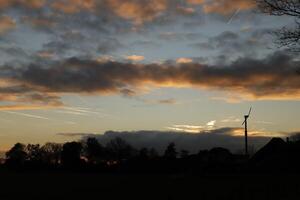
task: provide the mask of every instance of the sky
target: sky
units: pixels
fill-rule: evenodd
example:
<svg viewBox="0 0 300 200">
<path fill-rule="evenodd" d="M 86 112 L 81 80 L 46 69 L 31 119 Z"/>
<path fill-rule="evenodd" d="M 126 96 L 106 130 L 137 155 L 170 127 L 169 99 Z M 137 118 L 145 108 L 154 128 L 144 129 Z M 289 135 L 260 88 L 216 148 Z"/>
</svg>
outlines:
<svg viewBox="0 0 300 200">
<path fill-rule="evenodd" d="M 0 150 L 6 150 L 17 142 L 29 143 L 62 142 L 78 138 L 85 134 L 102 134 L 109 130 L 122 132 L 127 131 L 155 130 L 160 133 L 169 132 L 193 134 L 214 133 L 218 130 L 231 130 L 220 133 L 235 137 L 243 134 L 243 117 L 252 105 L 253 111 L 249 120 L 249 135 L 255 137 L 284 137 L 299 131 L 300 105 L 300 78 L 297 72 L 300 65 L 300 56 L 274 44 L 275 39 L 271 32 L 284 26 L 293 26 L 294 19 L 282 16 L 278 17 L 264 15 L 257 10 L 253 0 L 63 0 L 0 0 Z"/>
</svg>

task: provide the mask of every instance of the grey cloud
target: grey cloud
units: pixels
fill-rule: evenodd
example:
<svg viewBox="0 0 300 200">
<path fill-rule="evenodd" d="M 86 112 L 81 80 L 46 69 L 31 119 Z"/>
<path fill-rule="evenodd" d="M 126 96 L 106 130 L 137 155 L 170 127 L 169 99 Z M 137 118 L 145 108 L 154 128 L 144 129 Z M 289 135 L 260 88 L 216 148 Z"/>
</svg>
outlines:
<svg viewBox="0 0 300 200">
<path fill-rule="evenodd" d="M 276 52 L 263 59 L 256 59 L 244 57 L 237 60 L 228 65 L 205 65 L 197 63 L 180 64 L 176 65 L 164 64 L 145 64 L 123 63 L 109 61 L 100 63 L 93 60 L 73 58 L 68 59 L 61 62 L 54 62 L 50 65 L 43 66 L 32 64 L 26 67 L 16 69 L 6 70 L 0 73 L 0 77 L 5 77 L 10 78 L 28 87 L 37 92 L 52 93 L 60 94 L 61 93 L 104 93 L 108 94 L 113 93 L 133 94 L 139 92 L 139 88 L 150 83 L 154 84 L 154 87 L 163 87 L 172 83 L 173 87 L 185 85 L 189 87 L 208 88 L 216 90 L 234 92 L 238 95 L 247 95 L 253 98 L 272 99 L 290 98 L 291 99 L 300 97 L 300 80 L 297 73 L 300 63 L 293 56 L 280 52 Z"/>
<path fill-rule="evenodd" d="M 113 131 L 108 131 L 103 134 L 79 134 L 83 135 L 82 139 L 86 139 L 88 137 L 94 137 L 98 139 L 102 144 L 105 144 L 112 139 L 116 137 L 121 137 L 135 147 L 140 148 L 144 147 L 153 148 L 157 149 L 162 154 L 166 147 L 170 142 L 174 142 L 176 145 L 178 150 L 183 149 L 189 150 L 190 152 L 195 153 L 199 151 L 199 150 L 208 149 L 215 147 L 222 147 L 227 148 L 234 152 L 238 151 L 243 149 L 244 145 L 244 137 L 236 136 L 232 136 L 233 131 L 241 129 L 242 128 L 226 127 L 209 131 L 201 132 L 197 134 L 193 134 L 181 132 L 163 131 L 123 131 L 119 132 Z M 254 146 L 256 149 L 259 148 L 268 142 L 270 138 L 266 137 L 249 137 L 249 145 Z M 74 136 L 74 134 L 68 134 L 65 136 Z M 79 136 L 76 133 L 75 136 Z"/>
<path fill-rule="evenodd" d="M 230 31 L 226 31 L 216 36 L 211 37 L 206 40 L 208 41 L 203 41 L 194 43 L 189 45 L 190 46 L 197 49 L 209 50 L 213 50 L 218 51 L 222 54 L 227 56 L 231 56 L 235 54 L 251 56 L 255 56 L 262 50 L 268 49 L 270 43 L 268 42 L 271 38 L 271 36 L 267 34 L 270 31 L 266 29 L 259 30 L 255 30 L 248 34 L 243 34 L 247 36 L 242 37 L 238 34 Z"/>
<path fill-rule="evenodd" d="M 284 94 L 295 95 L 300 92 L 299 90 L 300 80 L 296 72 L 299 61 L 294 60 L 293 56 L 278 52 L 263 59 L 240 58 L 232 63 L 228 66 L 211 66 L 192 63 L 175 66 L 154 64 L 138 65 L 131 63 L 123 63 L 113 62 L 101 63 L 91 60 L 82 60 L 73 58 L 54 64 L 45 68 L 39 66 L 31 65 L 26 68 L 21 72 L 21 76 L 16 77 L 18 80 L 34 86 L 44 87 L 46 91 L 57 92 L 118 92 L 125 88 L 137 87 L 148 82 L 163 86 L 164 83 L 171 82 L 175 84 L 189 84 L 196 87 L 208 87 L 218 89 L 240 92 L 246 92 L 258 97 L 270 94 L 279 96 Z M 267 77 L 264 81 L 263 77 Z"/>
<path fill-rule="evenodd" d="M 91 137 L 98 136 L 97 134 L 87 133 L 57 133 L 58 136 L 71 137 Z"/>
<path fill-rule="evenodd" d="M 179 41 L 177 40 L 181 41 L 183 40 L 190 41 L 194 41 L 202 38 L 206 36 L 201 33 L 195 32 L 182 33 L 172 32 L 163 32 L 159 34 L 158 37 L 160 39 L 168 41 L 174 40 Z"/>
<path fill-rule="evenodd" d="M 153 87 L 173 87 L 180 87 L 184 86 L 188 87 L 201 88 L 226 92 L 230 92 L 231 96 L 226 98 L 239 99 L 272 99 L 300 99 L 300 81 L 298 73 L 300 64 L 296 57 L 281 52 L 277 52 L 262 59 L 256 59 L 244 57 L 237 60 L 228 65 L 224 64 L 216 65 L 208 65 L 196 63 L 180 64 L 169 63 L 159 64 L 145 64 L 123 63 L 110 61 L 106 62 L 100 62 L 88 59 L 71 58 L 63 61 L 58 61 L 38 62 L 27 66 L 17 67 L 13 67 L 10 65 L 1 66 L 0 77 L 5 84 L 0 89 L 0 100 L 20 103 L 20 102 L 43 105 L 54 106 L 62 106 L 61 96 L 67 93 L 80 94 L 88 94 L 97 95 L 118 93 L 126 97 L 133 97 L 147 104 L 173 104 L 177 102 L 173 99 L 165 99 L 153 101 L 149 100 L 144 100 L 137 96 L 143 91 L 143 87 L 151 83 Z"/>
<path fill-rule="evenodd" d="M 124 47 L 124 45 L 120 43 L 117 39 L 113 38 L 108 38 L 104 39 L 100 41 L 98 41 L 98 51 L 103 54 L 107 54 L 119 50 L 119 49 Z"/>
</svg>

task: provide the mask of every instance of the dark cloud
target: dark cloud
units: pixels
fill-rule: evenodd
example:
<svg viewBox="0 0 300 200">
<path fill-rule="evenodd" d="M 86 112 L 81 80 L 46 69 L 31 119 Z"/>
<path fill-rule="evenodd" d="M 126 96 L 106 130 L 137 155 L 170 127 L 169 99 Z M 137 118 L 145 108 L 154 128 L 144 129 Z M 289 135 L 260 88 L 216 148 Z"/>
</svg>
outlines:
<svg viewBox="0 0 300 200">
<path fill-rule="evenodd" d="M 206 41 L 198 42 L 188 45 L 201 50 L 212 50 L 219 51 L 222 55 L 231 56 L 235 54 L 241 54 L 249 56 L 255 56 L 263 50 L 267 50 L 271 44 L 270 41 L 272 38 L 270 34 L 270 29 L 260 29 L 247 34 L 243 34 L 244 38 L 237 33 L 230 31 L 226 31 L 216 36 L 209 37 Z"/>
<path fill-rule="evenodd" d="M 8 46 L 6 47 L 2 46 L 1 48 L 0 46 L 0 52 L 4 53 L 9 56 L 14 57 L 20 58 L 21 57 L 25 58 L 29 56 L 22 48 L 14 46 Z"/>
<path fill-rule="evenodd" d="M 131 45 L 135 47 L 150 48 L 159 48 L 161 45 L 153 41 L 138 40 L 138 41 L 133 42 Z"/>
<path fill-rule="evenodd" d="M 158 36 L 159 39 L 170 41 L 174 40 L 175 41 L 180 41 L 184 40 L 189 41 L 195 41 L 195 40 L 203 38 L 205 36 L 201 33 L 195 33 L 191 32 L 185 33 L 169 32 L 162 32 L 164 33 L 160 33 Z"/>
<path fill-rule="evenodd" d="M 24 85 L 14 85 L 16 86 L 12 86 L 0 87 L 0 101 L 8 101 L 22 103 L 42 105 L 55 106 L 62 106 L 63 104 L 61 101 L 59 96 L 45 92 L 41 92 L 34 90 L 30 87 L 28 87 Z"/>
<path fill-rule="evenodd" d="M 50 42 L 49 42 L 43 45 L 43 50 L 51 52 L 55 52 L 57 54 L 64 54 L 69 50 L 71 49 L 71 46 L 67 43 L 63 41 L 52 41 Z"/>
<path fill-rule="evenodd" d="M 98 49 L 97 47 L 98 52 L 103 53 L 101 54 L 106 54 L 114 52 L 124 47 L 124 45 L 120 43 L 117 39 L 113 38 L 106 38 L 106 39 L 99 41 L 98 42 Z"/>
<path fill-rule="evenodd" d="M 196 63 L 179 64 L 174 66 L 166 64 L 142 64 L 111 62 L 99 62 L 92 60 L 84 60 L 76 58 L 71 58 L 61 62 L 56 62 L 49 66 L 38 66 L 33 64 L 18 70 L 11 70 L 12 78 L 16 81 L 33 88 L 38 91 L 62 93 L 116 93 L 121 92 L 127 89 L 138 91 L 144 86 L 149 84 L 155 87 L 180 87 L 185 86 L 199 88 L 207 88 L 224 91 L 230 91 L 239 94 L 246 95 L 250 98 L 291 98 L 299 98 L 300 94 L 300 80 L 296 72 L 299 66 L 299 62 L 292 56 L 281 52 L 277 52 L 263 59 L 240 58 L 229 65 L 220 66 L 204 65 Z"/>
<path fill-rule="evenodd" d="M 197 134 L 193 134 L 181 132 L 163 131 L 134 131 L 130 132 L 124 131 L 119 132 L 113 131 L 106 131 L 103 135 L 87 134 L 79 134 L 73 133 L 69 134 L 67 133 L 62 135 L 67 136 L 80 136 L 84 139 L 88 137 L 95 137 L 103 144 L 105 144 L 112 139 L 116 137 L 121 137 L 132 145 L 137 148 L 147 147 L 150 148 L 155 147 L 161 154 L 165 149 L 170 142 L 174 142 L 179 150 L 182 149 L 186 149 L 194 153 L 198 152 L 199 150 L 208 149 L 215 147 L 222 147 L 227 148 L 235 152 L 243 149 L 244 145 L 244 137 L 240 136 L 232 136 L 233 132 L 242 128 L 238 128 L 226 127 L 209 131 L 200 132 Z M 270 138 L 266 137 L 249 137 L 249 145 L 253 145 L 256 149 L 262 146 L 268 142 Z"/>
<path fill-rule="evenodd" d="M 98 136 L 97 134 L 87 133 L 59 133 L 56 135 L 60 136 L 69 137 L 91 137 Z"/>
</svg>

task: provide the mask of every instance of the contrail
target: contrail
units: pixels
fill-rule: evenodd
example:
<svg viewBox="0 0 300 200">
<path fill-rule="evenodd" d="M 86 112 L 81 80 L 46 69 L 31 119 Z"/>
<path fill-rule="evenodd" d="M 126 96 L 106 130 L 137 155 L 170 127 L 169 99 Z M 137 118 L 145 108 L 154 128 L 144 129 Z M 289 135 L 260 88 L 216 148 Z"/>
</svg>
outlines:
<svg viewBox="0 0 300 200">
<path fill-rule="evenodd" d="M 69 111 L 77 113 L 82 115 L 86 115 L 91 114 L 98 115 L 98 117 L 102 117 L 101 118 L 110 116 L 109 114 L 101 113 L 102 112 L 91 111 L 91 108 L 87 108 L 75 107 L 64 107 L 65 110 L 69 110 Z"/>
<path fill-rule="evenodd" d="M 230 18 L 227 23 L 227 24 L 231 24 L 231 23 L 236 16 L 237 16 L 240 11 L 240 8 L 235 11 L 235 12 Z"/>
<path fill-rule="evenodd" d="M 52 121 L 59 122 L 67 124 L 71 124 L 72 125 L 76 124 L 75 122 L 71 121 L 58 120 L 52 119 L 45 117 L 37 115 L 28 114 L 19 112 L 7 111 L 2 111 L 2 112 L 11 114 L 18 115 L 25 117 L 27 117 L 37 119 L 48 120 Z M 9 122 L 11 121 L 7 120 L 5 121 Z M 2 120 L 4 119 L 0 119 L 1 120 Z"/>
<path fill-rule="evenodd" d="M 1 111 L 6 113 L 18 115 L 26 117 L 39 119 L 50 120 L 49 118 L 44 117 L 37 115 L 33 115 L 19 112 L 7 111 Z"/>
</svg>

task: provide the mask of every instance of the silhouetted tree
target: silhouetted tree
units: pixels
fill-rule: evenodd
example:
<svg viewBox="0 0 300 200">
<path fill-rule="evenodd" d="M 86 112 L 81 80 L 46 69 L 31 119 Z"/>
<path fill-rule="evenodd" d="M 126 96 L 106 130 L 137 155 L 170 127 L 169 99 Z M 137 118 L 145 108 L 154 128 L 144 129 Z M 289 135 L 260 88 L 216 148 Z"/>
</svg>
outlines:
<svg viewBox="0 0 300 200">
<path fill-rule="evenodd" d="M 164 157 L 168 159 L 172 159 L 176 158 L 178 153 L 177 152 L 175 146 L 175 144 L 174 143 L 170 143 L 167 147 L 164 154 Z"/>
<path fill-rule="evenodd" d="M 6 151 L 6 162 L 9 166 L 14 167 L 18 167 L 23 166 L 25 161 L 26 161 L 27 157 L 26 148 L 25 150 L 25 145 L 20 143 L 16 143 L 7 153 Z"/>
<path fill-rule="evenodd" d="M 290 136 L 291 141 L 293 142 L 300 141 L 300 133 L 294 133 L 294 134 Z"/>
<path fill-rule="evenodd" d="M 149 158 L 152 159 L 160 157 L 159 156 L 158 151 L 157 153 L 156 149 L 152 148 L 149 150 Z"/>
<path fill-rule="evenodd" d="M 43 162 L 48 163 L 46 164 L 51 164 L 58 165 L 61 159 L 62 145 L 63 144 L 51 143 L 47 143 L 41 147 L 41 149 L 43 156 Z"/>
<path fill-rule="evenodd" d="M 139 152 L 139 159 L 146 160 L 149 158 L 149 150 L 146 148 L 142 148 Z"/>
<path fill-rule="evenodd" d="M 109 155 L 114 159 L 122 160 L 124 159 L 128 159 L 134 156 L 136 150 L 129 144 L 126 141 L 119 137 L 117 137 L 111 140 L 111 141 L 107 143 L 106 147 Z"/>
<path fill-rule="evenodd" d="M 215 163 L 224 163 L 229 161 L 232 157 L 232 156 L 231 152 L 227 149 L 219 147 L 215 147 L 217 148 L 212 148 L 209 152 L 209 161 Z"/>
<path fill-rule="evenodd" d="M 181 150 L 180 155 L 181 158 L 185 158 L 189 156 L 189 151 L 185 150 Z"/>
<path fill-rule="evenodd" d="M 293 28 L 289 28 L 285 27 L 281 29 L 274 32 L 274 33 L 278 38 L 278 44 L 282 46 L 286 46 L 290 49 L 294 51 L 300 52 L 300 1 L 298 0 L 256 0 L 258 6 L 261 11 L 268 14 L 278 16 L 284 16 L 282 15 L 293 17 L 295 18 L 295 27 Z"/>
<path fill-rule="evenodd" d="M 42 162 L 43 155 L 39 144 L 29 144 L 26 146 L 27 158 L 28 160 L 36 164 Z"/>
<path fill-rule="evenodd" d="M 81 143 L 75 142 L 68 142 L 63 145 L 63 147 L 61 157 L 62 164 L 65 166 L 70 167 L 75 167 L 79 165 L 81 161 L 81 153 L 82 147 Z"/>
<path fill-rule="evenodd" d="M 94 163 L 95 164 L 99 162 L 102 158 L 103 156 L 104 150 L 102 146 L 98 141 L 96 138 L 88 138 L 86 141 L 84 148 L 85 155 L 90 163 Z"/>
</svg>

